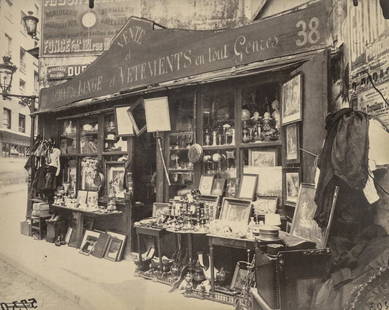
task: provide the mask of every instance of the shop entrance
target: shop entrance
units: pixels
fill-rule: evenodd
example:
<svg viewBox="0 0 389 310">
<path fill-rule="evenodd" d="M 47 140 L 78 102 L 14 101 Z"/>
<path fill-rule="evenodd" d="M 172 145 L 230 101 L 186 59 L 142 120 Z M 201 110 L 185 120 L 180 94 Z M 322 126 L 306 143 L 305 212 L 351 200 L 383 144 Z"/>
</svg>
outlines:
<svg viewBox="0 0 389 310">
<path fill-rule="evenodd" d="M 151 216 L 152 205 L 155 200 L 155 185 L 156 161 L 156 140 L 153 134 L 146 132 L 136 137 L 134 143 L 134 164 L 133 168 L 134 186 L 134 200 L 144 205 L 144 216 Z"/>
</svg>

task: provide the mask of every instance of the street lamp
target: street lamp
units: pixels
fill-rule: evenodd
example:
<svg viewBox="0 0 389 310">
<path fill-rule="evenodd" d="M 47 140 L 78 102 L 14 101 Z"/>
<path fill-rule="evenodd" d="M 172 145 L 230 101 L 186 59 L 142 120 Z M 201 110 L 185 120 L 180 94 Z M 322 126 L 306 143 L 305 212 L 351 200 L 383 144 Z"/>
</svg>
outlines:
<svg viewBox="0 0 389 310">
<path fill-rule="evenodd" d="M 30 14 L 23 17 L 23 21 L 27 31 L 27 34 L 31 36 L 34 39 L 36 39 L 37 25 L 39 21 L 39 20 L 37 17 L 33 16 L 33 12 L 32 11 L 28 11 L 28 14 Z"/>
<path fill-rule="evenodd" d="M 4 63 L 0 63 L 0 87 L 2 92 L 1 94 L 4 99 L 11 97 L 15 97 L 21 99 L 21 102 L 29 108 L 31 113 L 35 112 L 35 101 L 38 97 L 34 95 L 30 96 L 9 93 L 12 85 L 12 81 L 13 75 L 17 68 L 11 61 L 11 56 L 4 56 L 3 59 Z"/>
</svg>

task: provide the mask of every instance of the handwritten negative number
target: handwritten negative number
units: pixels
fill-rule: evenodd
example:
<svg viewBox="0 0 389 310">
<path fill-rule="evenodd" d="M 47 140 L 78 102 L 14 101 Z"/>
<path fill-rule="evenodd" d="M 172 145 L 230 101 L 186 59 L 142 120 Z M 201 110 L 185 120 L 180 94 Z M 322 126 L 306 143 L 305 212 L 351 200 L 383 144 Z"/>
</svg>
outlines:
<svg viewBox="0 0 389 310">
<path fill-rule="evenodd" d="M 295 41 L 297 46 L 301 47 L 307 44 L 307 43 L 312 44 L 313 44 L 317 43 L 320 39 L 319 24 L 319 19 L 316 17 L 312 17 L 314 18 L 311 18 L 308 24 L 308 28 L 305 21 L 301 20 L 296 23 L 296 28 L 301 29 L 297 34 L 299 37 L 299 39 Z"/>
</svg>

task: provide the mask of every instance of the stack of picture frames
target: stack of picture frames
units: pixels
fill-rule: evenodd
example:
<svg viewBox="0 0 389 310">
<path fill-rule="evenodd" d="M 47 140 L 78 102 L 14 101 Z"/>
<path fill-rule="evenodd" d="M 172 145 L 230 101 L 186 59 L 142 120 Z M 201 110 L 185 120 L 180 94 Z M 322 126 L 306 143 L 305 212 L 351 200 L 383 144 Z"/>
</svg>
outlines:
<svg viewBox="0 0 389 310">
<path fill-rule="evenodd" d="M 112 232 L 104 232 L 100 231 L 86 230 L 80 248 L 79 253 L 86 255 L 92 255 L 98 258 L 104 258 L 108 260 L 115 261 L 120 261 L 122 258 L 124 248 L 126 240 L 126 236 L 124 235 Z"/>
<path fill-rule="evenodd" d="M 283 133 L 283 202 L 285 206 L 295 207 L 298 199 L 299 188 L 301 183 L 300 142 L 300 129 L 303 118 L 303 77 L 302 73 L 299 73 L 283 84 L 281 91 L 282 104 L 281 113 L 281 121 Z"/>
</svg>

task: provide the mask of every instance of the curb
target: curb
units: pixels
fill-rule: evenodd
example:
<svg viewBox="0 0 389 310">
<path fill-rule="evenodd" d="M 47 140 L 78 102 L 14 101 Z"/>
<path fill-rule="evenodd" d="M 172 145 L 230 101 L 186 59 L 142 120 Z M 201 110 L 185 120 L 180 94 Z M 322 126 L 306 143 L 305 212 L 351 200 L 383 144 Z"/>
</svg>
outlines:
<svg viewBox="0 0 389 310">
<path fill-rule="evenodd" d="M 75 294 L 65 287 L 62 286 L 57 283 L 46 278 L 39 273 L 35 272 L 31 269 L 26 267 L 22 264 L 16 261 L 7 255 L 0 252 L 0 258 L 8 264 L 37 281 L 48 287 L 54 291 L 59 295 L 64 297 L 70 300 L 79 306 L 85 309 L 93 309 L 93 305 L 87 301 L 81 298 L 81 296 Z"/>
</svg>

